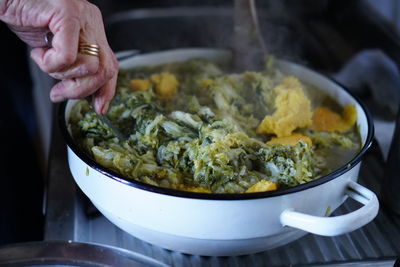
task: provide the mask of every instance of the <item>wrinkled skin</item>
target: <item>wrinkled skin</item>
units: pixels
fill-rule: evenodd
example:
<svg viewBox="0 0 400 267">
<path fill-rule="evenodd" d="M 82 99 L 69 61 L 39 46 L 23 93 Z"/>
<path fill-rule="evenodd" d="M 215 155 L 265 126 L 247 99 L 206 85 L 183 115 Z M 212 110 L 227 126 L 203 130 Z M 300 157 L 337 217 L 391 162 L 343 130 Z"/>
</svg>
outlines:
<svg viewBox="0 0 400 267">
<path fill-rule="evenodd" d="M 93 104 L 96 112 L 102 114 L 106 113 L 110 101 L 114 95 L 118 70 L 118 63 L 107 42 L 101 13 L 97 7 L 85 0 L 0 0 L 0 20 L 8 24 L 10 28 L 24 41 L 33 48 L 31 52 L 31 57 L 42 70 L 54 78 L 60 80 L 51 90 L 50 97 L 53 102 L 60 102 L 65 100 L 82 98 L 93 94 L 95 96 Z M 84 42 L 100 45 L 100 57 L 92 56 L 78 53 L 79 42 Z M 53 35 L 51 47 L 47 47 L 43 37 L 50 31 Z"/>
</svg>

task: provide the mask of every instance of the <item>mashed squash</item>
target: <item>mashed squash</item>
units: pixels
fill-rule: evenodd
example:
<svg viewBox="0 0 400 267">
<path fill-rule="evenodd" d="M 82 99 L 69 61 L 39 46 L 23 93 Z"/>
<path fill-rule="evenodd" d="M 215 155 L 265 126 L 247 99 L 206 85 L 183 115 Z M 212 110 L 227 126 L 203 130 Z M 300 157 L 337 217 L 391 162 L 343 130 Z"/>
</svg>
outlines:
<svg viewBox="0 0 400 267">
<path fill-rule="evenodd" d="M 158 98 L 162 100 L 166 100 L 171 99 L 173 95 L 177 92 L 178 82 L 176 78 L 173 74 L 166 72 L 162 72 L 162 73 L 153 74 L 150 78 L 151 82 L 155 85 L 155 92 Z"/>
<path fill-rule="evenodd" d="M 149 80 L 145 79 L 132 79 L 130 82 L 130 88 L 134 91 L 142 91 L 147 90 L 151 88 L 151 84 Z"/>
<path fill-rule="evenodd" d="M 310 101 L 306 96 L 298 79 L 291 76 L 283 79 L 283 80 L 279 85 L 275 87 L 274 91 L 276 95 L 275 104 L 276 111 L 271 115 L 267 115 L 261 122 L 256 131 L 258 133 L 274 134 L 279 137 L 286 137 L 291 135 L 294 130 L 310 126 L 312 123 L 312 114 Z"/>
</svg>

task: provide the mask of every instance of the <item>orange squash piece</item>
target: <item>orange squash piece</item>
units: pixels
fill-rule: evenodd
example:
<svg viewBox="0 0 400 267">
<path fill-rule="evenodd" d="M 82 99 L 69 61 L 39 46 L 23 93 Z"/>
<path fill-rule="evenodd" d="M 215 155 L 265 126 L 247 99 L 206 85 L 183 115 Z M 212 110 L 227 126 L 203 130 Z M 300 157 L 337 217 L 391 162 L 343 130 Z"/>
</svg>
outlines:
<svg viewBox="0 0 400 267">
<path fill-rule="evenodd" d="M 261 180 L 254 184 L 245 191 L 247 193 L 259 192 L 272 191 L 277 189 L 277 185 L 274 183 L 270 181 L 265 180 Z"/>
<path fill-rule="evenodd" d="M 302 141 L 306 143 L 311 147 L 312 146 L 312 142 L 310 138 L 301 134 L 297 133 L 291 133 L 293 134 L 287 137 L 273 137 L 269 142 L 268 140 L 267 145 L 279 144 L 284 145 L 294 146 L 300 141 Z"/>
<path fill-rule="evenodd" d="M 208 189 L 204 187 L 189 187 L 182 185 L 180 185 L 179 188 L 179 190 L 187 191 L 191 192 L 204 193 L 210 193 L 212 192 Z"/>
<path fill-rule="evenodd" d="M 356 121 L 357 117 L 357 113 L 355 107 L 352 105 L 348 105 L 344 107 L 341 115 L 338 114 L 325 107 L 319 107 L 315 109 L 312 120 L 313 120 L 313 129 L 317 131 L 332 132 L 343 132 L 348 130 L 352 128 Z"/>
<path fill-rule="evenodd" d="M 145 79 L 134 79 L 130 80 L 130 86 L 133 91 L 143 91 L 147 90 L 151 88 L 151 84 L 149 80 Z"/>
<path fill-rule="evenodd" d="M 162 100 L 167 100 L 171 99 L 173 95 L 177 92 L 178 82 L 176 78 L 173 74 L 166 72 L 162 72 L 164 73 L 155 74 L 151 75 L 150 79 L 151 81 L 155 86 L 155 92 L 158 98 Z"/>
</svg>

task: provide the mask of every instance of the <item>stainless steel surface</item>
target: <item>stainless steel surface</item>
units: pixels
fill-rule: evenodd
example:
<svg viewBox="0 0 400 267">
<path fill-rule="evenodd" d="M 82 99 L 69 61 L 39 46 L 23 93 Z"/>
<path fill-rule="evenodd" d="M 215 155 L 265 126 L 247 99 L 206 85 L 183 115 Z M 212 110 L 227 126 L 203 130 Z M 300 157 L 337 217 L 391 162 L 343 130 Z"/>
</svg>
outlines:
<svg viewBox="0 0 400 267">
<path fill-rule="evenodd" d="M 104 245 L 82 243 L 67 241 L 45 241 L 43 242 L 35 242 L 15 244 L 0 248 L 0 267 L 5 265 L 12 266 L 86 266 L 127 266 L 138 267 L 143 266 L 166 267 L 167 265 L 153 259 L 137 253 L 123 249 Z"/>
<path fill-rule="evenodd" d="M 390 267 L 394 266 L 395 262 L 395 260 L 384 260 L 380 261 L 361 261 L 342 263 L 323 264 L 313 265 L 309 265 L 309 267 L 330 267 L 328 266 L 335 267 L 339 267 L 343 266 L 348 267 L 372 267 L 370 266 L 377 267 Z"/>
<path fill-rule="evenodd" d="M 170 251 L 151 245 L 125 233 L 112 224 L 93 207 L 90 202 L 76 186 L 69 172 L 66 159 L 66 147 L 56 126 L 53 133 L 53 140 L 50 158 L 50 174 L 49 181 L 45 236 L 45 240 L 70 240 L 74 241 L 104 244 L 119 247 L 145 255 L 173 266 L 311 266 L 325 264 L 362 264 L 366 267 L 369 262 L 381 264 L 394 261 L 400 253 L 400 218 L 382 209 L 374 221 L 362 228 L 351 233 L 335 237 L 323 237 L 310 234 L 286 246 L 252 255 L 236 257 L 204 257 L 188 255 Z M 375 142 L 372 149 L 364 159 L 360 174 L 360 182 L 367 187 L 377 193 L 380 189 L 384 163 L 381 151 Z M 348 201 L 334 213 L 337 214 L 346 213 L 358 207 L 356 202 Z"/>
</svg>

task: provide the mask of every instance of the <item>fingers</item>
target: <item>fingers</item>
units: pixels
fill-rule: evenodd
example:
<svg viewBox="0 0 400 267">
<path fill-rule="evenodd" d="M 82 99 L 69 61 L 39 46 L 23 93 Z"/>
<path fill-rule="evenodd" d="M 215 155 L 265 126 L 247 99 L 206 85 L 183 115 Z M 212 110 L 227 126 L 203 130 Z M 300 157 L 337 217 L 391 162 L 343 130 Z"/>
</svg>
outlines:
<svg viewBox="0 0 400 267">
<path fill-rule="evenodd" d="M 115 93 L 116 87 L 117 77 L 117 73 L 101 88 L 96 93 L 94 102 L 94 106 L 96 113 L 103 115 L 107 112 L 109 105 L 109 104 Z"/>
<path fill-rule="evenodd" d="M 53 35 L 51 48 L 36 48 L 31 51 L 31 57 L 43 71 L 49 73 L 50 76 L 61 81 L 52 88 L 50 93 L 50 97 L 53 102 L 59 102 L 68 99 L 74 99 L 83 98 L 93 94 L 95 96 L 93 104 L 96 112 L 100 114 L 106 113 L 110 101 L 114 95 L 117 77 L 118 65 L 116 59 L 107 42 L 100 10 L 98 8 L 86 1 L 78 1 L 72 2 L 64 0 L 64 3 L 69 5 L 73 4 L 80 8 L 64 9 L 53 16 L 48 26 Z M 80 42 L 86 42 L 90 44 L 99 45 L 100 49 L 100 53 L 99 57 L 91 55 L 80 54 L 78 47 Z"/>
<path fill-rule="evenodd" d="M 52 48 L 47 49 L 45 48 L 36 48 L 32 50 L 31 55 L 32 58 L 44 72 L 51 73 L 55 73 L 67 68 L 74 64 L 77 58 L 78 44 L 79 43 L 80 23 L 78 19 L 70 18 L 67 20 L 61 21 L 59 27 L 55 27 L 52 31 L 54 35 L 52 41 Z"/>
<path fill-rule="evenodd" d="M 107 112 L 109 104 L 115 93 L 117 79 L 118 73 L 118 62 L 114 54 L 109 47 L 107 41 L 104 40 L 100 42 L 100 47 L 105 47 L 104 51 L 100 55 L 100 69 L 104 72 L 104 76 L 107 80 L 103 86 L 96 92 L 94 104 L 95 111 L 99 114 L 104 114 Z"/>
<path fill-rule="evenodd" d="M 34 47 L 31 53 L 31 57 L 44 72 L 61 81 L 52 88 L 50 95 L 52 101 L 57 102 L 69 99 L 80 98 L 95 94 L 94 105 L 96 112 L 104 114 L 115 91 L 118 67 L 116 59 L 107 42 L 101 13 L 99 9 L 88 1 L 84 0 L 45 0 L 41 1 L 8 1 L 15 7 L 8 10 L 8 24 L 23 26 L 22 28 L 14 28 L 14 32 L 21 33 L 21 38 Z M 100 46 L 100 56 L 87 55 L 79 54 L 78 46 L 81 41 Z M 38 47 L 43 45 L 44 35 L 49 30 L 53 34 L 52 38 L 51 47 Z"/>
<path fill-rule="evenodd" d="M 75 63 L 70 67 L 68 69 L 53 73 L 49 73 L 50 76 L 56 79 L 60 80 L 67 79 L 78 78 L 86 76 L 89 76 L 97 73 L 99 68 L 99 58 L 94 56 L 90 56 L 84 55 L 78 53 L 77 59 Z"/>
<path fill-rule="evenodd" d="M 97 113 L 101 114 L 105 114 L 108 108 L 109 103 L 114 95 L 118 71 L 118 64 L 113 53 L 108 49 L 100 58 L 100 63 L 98 71 L 93 75 L 76 78 L 64 79 L 53 87 L 50 93 L 50 97 L 53 102 L 59 102 L 68 99 L 74 99 L 83 98 L 90 95 L 95 94 L 94 108 Z M 93 57 L 87 55 L 85 57 Z"/>
<path fill-rule="evenodd" d="M 65 79 L 53 86 L 50 93 L 50 97 L 53 102 L 58 102 L 63 101 L 67 99 L 76 99 L 83 98 L 87 96 L 91 95 L 97 91 L 98 89 L 102 87 L 105 81 L 101 78 L 99 74 L 95 74 L 95 75 L 83 77 L 75 79 L 76 78 L 69 79 Z"/>
</svg>

